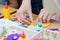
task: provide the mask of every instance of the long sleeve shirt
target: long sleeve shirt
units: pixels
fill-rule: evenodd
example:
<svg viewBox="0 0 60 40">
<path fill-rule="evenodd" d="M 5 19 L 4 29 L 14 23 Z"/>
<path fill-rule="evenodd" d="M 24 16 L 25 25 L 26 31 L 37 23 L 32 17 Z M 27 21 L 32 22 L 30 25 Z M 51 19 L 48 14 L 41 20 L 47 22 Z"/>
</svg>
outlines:
<svg viewBox="0 0 60 40">
<path fill-rule="evenodd" d="M 31 0 L 32 10 L 33 13 L 38 14 L 39 14 L 40 10 L 43 8 L 42 4 L 42 0 Z"/>
</svg>

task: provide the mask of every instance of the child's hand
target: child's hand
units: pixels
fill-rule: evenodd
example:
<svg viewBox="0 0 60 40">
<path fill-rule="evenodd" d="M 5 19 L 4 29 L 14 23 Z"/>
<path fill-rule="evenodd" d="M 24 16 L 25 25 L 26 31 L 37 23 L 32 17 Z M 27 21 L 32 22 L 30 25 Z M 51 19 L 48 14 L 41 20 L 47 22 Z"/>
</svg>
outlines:
<svg viewBox="0 0 60 40">
<path fill-rule="evenodd" d="M 51 13 L 46 10 L 47 9 L 42 9 L 39 15 L 38 19 L 42 22 L 50 22 L 52 16 L 56 14 L 55 13 Z"/>
<path fill-rule="evenodd" d="M 24 14 L 26 11 L 28 13 L 31 21 L 32 21 L 32 16 L 31 5 L 30 1 L 28 0 L 27 1 L 26 3 L 26 0 L 24 1 L 23 2 L 21 6 L 17 12 L 18 20 L 20 22 L 24 22 L 28 24 L 29 24 L 31 23 L 27 20 L 25 15 Z"/>
</svg>

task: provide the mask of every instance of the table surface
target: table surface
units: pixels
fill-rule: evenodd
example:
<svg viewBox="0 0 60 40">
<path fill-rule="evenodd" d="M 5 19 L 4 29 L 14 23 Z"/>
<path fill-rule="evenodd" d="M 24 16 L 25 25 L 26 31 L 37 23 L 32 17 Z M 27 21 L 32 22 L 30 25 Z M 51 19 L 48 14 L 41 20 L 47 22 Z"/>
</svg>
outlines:
<svg viewBox="0 0 60 40">
<path fill-rule="evenodd" d="M 48 26 L 43 28 L 56 28 L 57 27 L 60 28 L 60 22 L 54 21 L 54 20 L 51 20 L 51 24 Z M 14 13 L 17 9 L 11 8 L 11 12 L 12 14 L 11 14 L 11 19 L 15 18 L 16 15 L 16 13 Z M 0 12 L 2 12 L 2 14 L 3 14 L 2 8 L 3 9 L 3 5 L 0 5 Z M 33 17 L 35 19 L 37 18 L 37 15 L 33 14 Z M 0 19 L 1 19 L 1 16 L 0 16 Z M 2 15 L 3 16 L 3 15 Z"/>
</svg>

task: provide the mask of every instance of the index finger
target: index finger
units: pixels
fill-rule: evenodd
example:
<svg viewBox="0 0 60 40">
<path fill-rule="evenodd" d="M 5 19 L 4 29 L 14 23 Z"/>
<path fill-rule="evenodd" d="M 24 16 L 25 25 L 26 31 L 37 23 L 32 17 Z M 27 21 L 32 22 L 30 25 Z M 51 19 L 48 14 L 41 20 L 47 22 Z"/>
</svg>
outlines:
<svg viewBox="0 0 60 40">
<path fill-rule="evenodd" d="M 31 10 L 26 11 L 28 12 L 29 16 L 30 19 L 33 24 L 33 19 Z"/>
</svg>

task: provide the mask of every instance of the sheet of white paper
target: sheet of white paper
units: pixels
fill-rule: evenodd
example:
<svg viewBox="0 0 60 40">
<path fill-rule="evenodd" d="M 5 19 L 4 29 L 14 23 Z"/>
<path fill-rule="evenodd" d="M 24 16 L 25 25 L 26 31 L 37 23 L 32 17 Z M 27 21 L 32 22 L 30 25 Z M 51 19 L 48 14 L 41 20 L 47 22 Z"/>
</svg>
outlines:
<svg viewBox="0 0 60 40">
<path fill-rule="evenodd" d="M 11 21 L 7 19 L 0 19 L 0 36 L 3 31 L 3 27 L 4 27 L 8 30 L 6 31 L 10 31 L 10 29 L 12 26 L 15 27 L 20 27 L 21 24 L 20 23 L 16 23 Z"/>
</svg>

